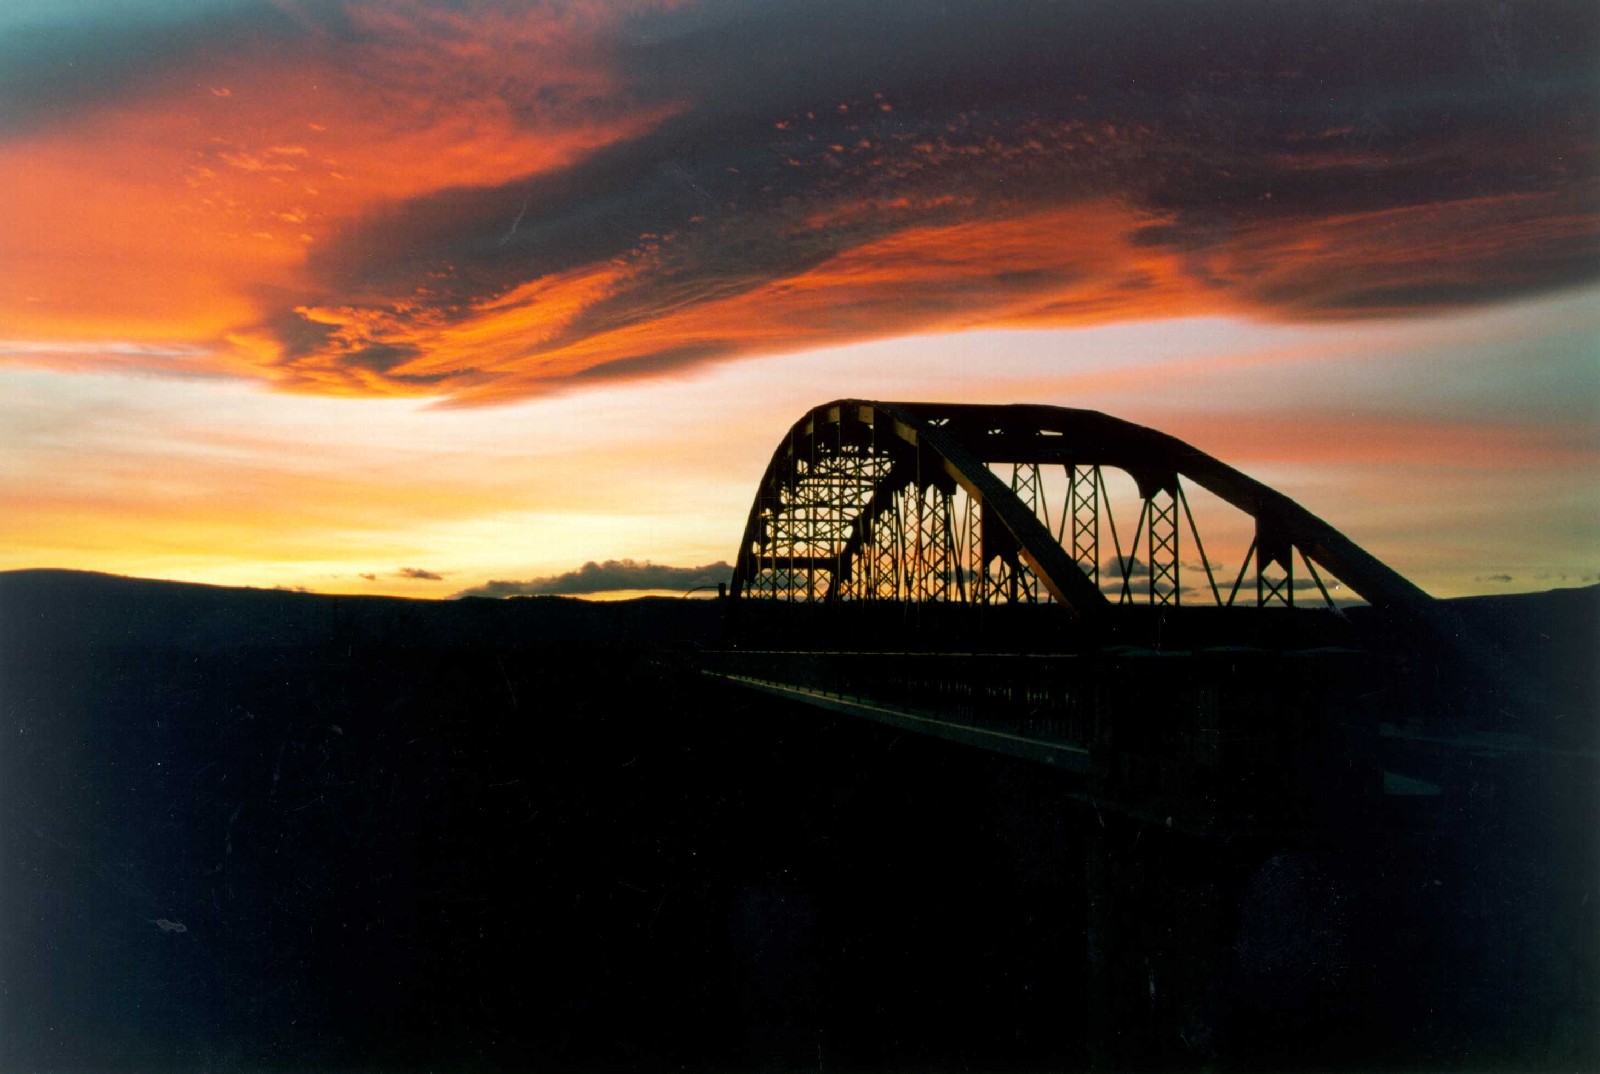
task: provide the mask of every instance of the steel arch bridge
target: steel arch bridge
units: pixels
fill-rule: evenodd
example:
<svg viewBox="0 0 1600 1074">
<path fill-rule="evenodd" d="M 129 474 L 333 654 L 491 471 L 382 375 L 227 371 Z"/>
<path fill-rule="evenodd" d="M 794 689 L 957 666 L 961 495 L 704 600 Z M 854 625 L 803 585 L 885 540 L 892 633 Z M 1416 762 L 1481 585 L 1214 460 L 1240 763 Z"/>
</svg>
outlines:
<svg viewBox="0 0 1600 1074">
<path fill-rule="evenodd" d="M 1440 633 L 1451 633 L 1443 611 L 1431 597 L 1293 500 L 1172 436 L 1097 412 L 1040 405 L 984 405 L 837 400 L 814 408 L 794 424 L 772 455 L 749 514 L 732 578 L 733 598 L 801 603 L 880 602 L 976 605 L 1054 603 L 1085 627 L 1100 626 L 1128 605 L 1292 608 L 1308 594 L 1314 606 L 1336 607 L 1331 587 Z M 1252 541 L 1237 569 L 1223 573 L 1208 555 L 1186 488 L 1200 488 L 1249 517 Z M 1138 501 L 1131 533 L 1117 527 L 1107 471 L 1123 471 Z"/>
<path fill-rule="evenodd" d="M 1400 787 L 1439 789 L 1432 750 L 1462 727 L 1490 724 L 1520 697 L 1495 654 L 1443 605 L 1290 498 L 1170 435 L 1092 411 L 1045 406 L 886 402 L 845 399 L 812 408 L 783 436 L 761 479 L 739 546 L 721 646 L 699 654 L 700 672 L 780 698 L 1049 764 L 1073 778 L 1083 799 L 1198 832 L 1246 831 L 1368 813 Z M 1210 556 L 1205 534 L 1219 517 L 1237 557 L 1224 564 Z"/>
</svg>

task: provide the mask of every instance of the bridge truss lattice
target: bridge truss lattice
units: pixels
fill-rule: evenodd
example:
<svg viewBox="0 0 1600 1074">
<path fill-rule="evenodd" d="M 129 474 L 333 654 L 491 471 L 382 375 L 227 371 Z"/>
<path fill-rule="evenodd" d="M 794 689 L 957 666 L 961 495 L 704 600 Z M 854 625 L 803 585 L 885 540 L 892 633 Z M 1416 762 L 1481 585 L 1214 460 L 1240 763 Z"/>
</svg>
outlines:
<svg viewBox="0 0 1600 1074">
<path fill-rule="evenodd" d="M 815 408 L 795 423 L 772 456 L 747 519 L 732 584 L 734 598 L 810 603 L 844 601 L 985 604 L 1056 603 L 1083 620 L 1123 605 L 1295 606 L 1297 602 L 1333 607 L 1336 593 L 1428 619 L 1436 613 L 1432 598 L 1294 501 L 1172 436 L 1092 411 L 1043 406 L 1002 406 L 838 400 Z M 1249 550 L 1225 571 L 1208 555 L 1188 492 L 1197 487 L 1248 518 Z M 1120 529 L 1112 491 L 1137 502 Z"/>
</svg>

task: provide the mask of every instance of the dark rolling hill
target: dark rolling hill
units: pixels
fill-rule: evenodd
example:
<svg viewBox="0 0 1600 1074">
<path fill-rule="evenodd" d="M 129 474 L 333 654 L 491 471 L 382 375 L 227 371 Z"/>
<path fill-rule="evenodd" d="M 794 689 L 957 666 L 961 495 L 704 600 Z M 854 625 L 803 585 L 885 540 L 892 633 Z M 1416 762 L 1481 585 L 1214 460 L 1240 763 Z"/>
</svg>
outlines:
<svg viewBox="0 0 1600 1074">
<path fill-rule="evenodd" d="M 421 648 L 525 647 L 560 641 L 666 644 L 687 644 L 716 637 L 717 614 L 709 602 L 652 598 L 605 604 L 561 597 L 424 601 L 385 597 L 326 596 L 281 590 L 222 587 L 62 570 L 0 571 L 0 647 L 47 649 L 165 648 L 209 652 L 243 648 L 277 648 L 349 645 Z"/>
</svg>

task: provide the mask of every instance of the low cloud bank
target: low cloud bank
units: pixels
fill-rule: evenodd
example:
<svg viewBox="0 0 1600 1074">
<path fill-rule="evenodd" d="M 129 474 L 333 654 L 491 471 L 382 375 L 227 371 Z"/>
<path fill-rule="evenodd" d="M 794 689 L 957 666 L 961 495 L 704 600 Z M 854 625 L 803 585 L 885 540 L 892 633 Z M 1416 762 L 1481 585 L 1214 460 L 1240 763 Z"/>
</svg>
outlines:
<svg viewBox="0 0 1600 1074">
<path fill-rule="evenodd" d="M 524 595 L 583 595 L 632 590 L 674 590 L 681 591 L 729 582 L 732 572 L 732 566 L 722 561 L 702 566 L 678 567 L 624 559 L 601 562 L 590 561 L 574 571 L 522 581 L 496 580 L 457 593 L 456 597 L 486 597 L 499 598 Z"/>
</svg>

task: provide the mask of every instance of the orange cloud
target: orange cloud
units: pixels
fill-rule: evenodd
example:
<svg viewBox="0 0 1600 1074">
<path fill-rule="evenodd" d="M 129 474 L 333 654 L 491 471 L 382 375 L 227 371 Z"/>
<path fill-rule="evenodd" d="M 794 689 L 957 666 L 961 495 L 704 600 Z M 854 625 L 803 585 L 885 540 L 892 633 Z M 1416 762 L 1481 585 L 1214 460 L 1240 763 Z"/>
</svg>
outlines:
<svg viewBox="0 0 1600 1074">
<path fill-rule="evenodd" d="M 887 205 L 859 244 L 829 230 L 841 216 L 819 208 L 789 228 L 793 245 L 841 243 L 840 252 L 792 272 L 764 264 L 730 276 L 694 246 L 719 247 L 701 233 L 642 245 L 627 255 L 534 279 L 470 305 L 449 307 L 425 297 L 396 297 L 380 305 L 301 308 L 304 320 L 330 328 L 326 343 L 290 361 L 272 352 L 265 360 L 299 390 L 444 395 L 459 403 L 494 402 L 554 390 L 594 376 L 646 375 L 693 362 L 743 355 L 784 353 L 898 334 L 957 331 L 985 327 L 1060 327 L 1220 313 L 1273 318 L 1319 319 L 1432 309 L 1453 288 L 1482 287 L 1499 273 L 1506 291 L 1517 289 L 1520 273 L 1538 274 L 1538 250 L 1580 246 L 1596 221 L 1552 195 L 1508 195 L 1366 213 L 1258 224 L 1218 245 L 1194 250 L 1176 238 L 1149 240 L 1182 225 L 1111 199 L 975 214 L 970 207 L 931 200 L 919 208 Z M 859 226 L 864 218 L 857 205 L 847 216 Z"/>
<path fill-rule="evenodd" d="M 293 366 L 300 385 L 315 390 L 444 393 L 464 402 L 485 402 L 527 395 L 611 368 L 637 373 L 722 355 L 795 351 L 898 333 L 959 330 L 983 326 L 1091 324 L 1134 317 L 1171 317 L 1218 307 L 1220 300 L 1183 273 L 1179 258 L 1129 241 L 1144 218 L 1113 202 L 1047 208 L 1006 218 L 912 227 L 850 249 L 794 276 L 728 288 L 732 293 L 690 297 L 675 305 L 652 301 L 646 312 L 614 326 L 596 327 L 595 308 L 636 286 L 651 287 L 656 258 L 652 252 L 534 281 L 445 320 L 432 311 L 399 304 L 382 308 L 302 309 L 302 317 L 333 328 L 328 345 Z M 351 365 L 347 356 L 374 346 L 402 349 L 417 356 L 380 372 Z"/>
<path fill-rule="evenodd" d="M 0 322 L 14 341 L 159 345 L 180 364 L 265 379 L 292 391 L 490 402 L 708 361 L 895 335 L 995 326 L 1063 326 L 1214 312 L 1296 320 L 1388 316 L 1489 302 L 1589 280 L 1600 266 L 1595 137 L 1582 123 L 1581 35 L 1529 24 L 1527 46 L 1549 60 L 1549 83 L 1489 71 L 1445 16 L 1413 11 L 1404 22 L 1438 30 L 1436 69 L 1421 82 L 1408 51 L 1384 44 L 1353 66 L 1338 43 L 1302 51 L 1315 76 L 1291 79 L 1236 42 L 1233 26 L 1193 15 L 1207 48 L 1130 46 L 1145 36 L 1104 33 L 1095 61 L 1042 46 L 1085 17 L 1074 5 L 925 26 L 839 10 L 827 21 L 766 9 L 745 19 L 596 2 L 543 6 L 401 0 L 280 10 L 293 33 L 254 37 L 241 21 L 167 70 L 149 55 L 137 88 L 0 143 Z M 10 359 L 83 369 L 89 352 L 35 347 Z M 1509 125 L 1506 110 L 1534 90 L 1566 105 Z M 894 43 L 847 49 L 867 23 Z M 1296 16 L 1278 16 L 1286 44 L 1309 31 Z M 1441 105 L 1445 83 L 1478 105 Z M 837 64 L 782 64 L 797 55 L 830 55 Z M 1264 110 L 1258 75 L 1284 95 Z M 1142 71 L 1139 96 L 1118 89 L 1131 71 Z"/>
<path fill-rule="evenodd" d="M 172 75 L 133 100 L 100 106 L 66 122 L 0 144 L 0 197 L 8 222 L 0 232 L 0 319 L 15 336 L 78 340 L 218 341 L 293 301 L 322 300 L 305 267 L 312 252 L 377 207 L 447 188 L 493 185 L 555 169 L 661 122 L 669 106 L 635 106 L 595 43 L 601 8 L 557 17 L 530 13 L 453 13 L 413 4 L 357 7 L 349 13 L 359 36 L 335 42 L 312 28 L 291 55 L 249 44 Z M 239 371 L 256 371 L 248 351 L 237 354 Z"/>
</svg>

